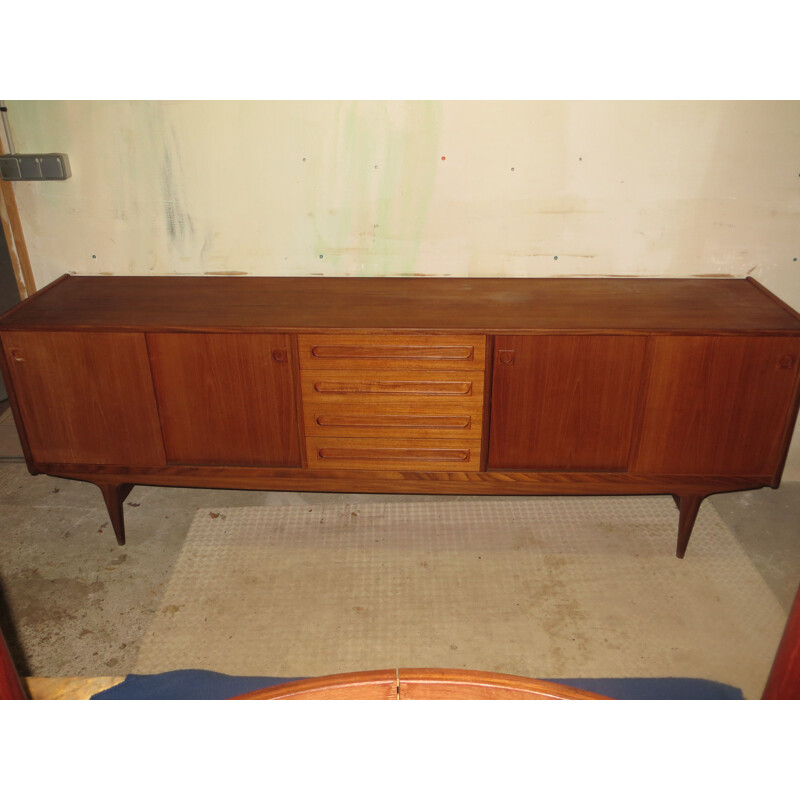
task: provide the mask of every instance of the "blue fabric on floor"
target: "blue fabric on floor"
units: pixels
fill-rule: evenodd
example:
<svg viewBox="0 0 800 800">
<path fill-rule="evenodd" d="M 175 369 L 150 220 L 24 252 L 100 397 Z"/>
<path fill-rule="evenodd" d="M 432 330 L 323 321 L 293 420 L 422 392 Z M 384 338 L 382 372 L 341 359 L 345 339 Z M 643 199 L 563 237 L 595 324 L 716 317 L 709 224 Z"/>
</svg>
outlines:
<svg viewBox="0 0 800 800">
<path fill-rule="evenodd" d="M 226 699 L 263 688 L 301 679 L 297 678 L 234 676 L 203 670 L 180 670 L 151 675 L 130 675 L 121 683 L 93 696 L 92 700 L 213 700 Z M 622 700 L 744 700 L 741 690 L 731 686 L 707 680 L 683 678 L 617 678 L 613 679 L 559 679 L 554 682 Z"/>
<path fill-rule="evenodd" d="M 703 679 L 675 678 L 612 678 L 607 679 L 559 679 L 554 682 L 621 700 L 744 700 L 743 694 L 741 690 L 732 686 Z"/>
<path fill-rule="evenodd" d="M 93 700 L 222 700 L 271 686 L 299 679 L 297 678 L 234 676 L 203 670 L 178 670 L 152 675 L 128 675 L 123 682 L 92 696 Z"/>
</svg>

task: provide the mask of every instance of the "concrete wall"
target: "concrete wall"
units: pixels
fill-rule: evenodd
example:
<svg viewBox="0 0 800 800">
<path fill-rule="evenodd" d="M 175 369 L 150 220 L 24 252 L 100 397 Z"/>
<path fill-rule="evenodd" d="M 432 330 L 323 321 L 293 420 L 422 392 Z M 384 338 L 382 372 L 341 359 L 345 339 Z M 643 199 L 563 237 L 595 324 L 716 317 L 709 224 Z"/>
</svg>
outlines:
<svg viewBox="0 0 800 800">
<path fill-rule="evenodd" d="M 800 302 L 800 103 L 787 101 L 677 102 L 475 101 L 471 102 L 289 101 L 265 102 L 128 102 L 7 101 L 17 151 L 68 152 L 74 177 L 62 183 L 18 183 L 15 190 L 37 285 L 42 286 L 63 273 L 140 274 L 543 276 L 548 275 L 753 276 L 796 308 Z M 784 477 L 800 480 L 800 437 L 798 433 Z"/>
</svg>

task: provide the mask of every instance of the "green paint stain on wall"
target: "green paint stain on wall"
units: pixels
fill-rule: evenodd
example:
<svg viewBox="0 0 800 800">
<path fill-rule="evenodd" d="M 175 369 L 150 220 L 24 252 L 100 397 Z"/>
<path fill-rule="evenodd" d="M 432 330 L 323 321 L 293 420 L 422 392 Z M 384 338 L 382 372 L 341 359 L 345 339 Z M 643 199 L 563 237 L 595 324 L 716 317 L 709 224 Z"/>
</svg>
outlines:
<svg viewBox="0 0 800 800">
<path fill-rule="evenodd" d="M 313 215 L 316 238 L 309 243 L 309 254 L 324 253 L 329 272 L 360 275 L 393 275 L 418 271 L 417 258 L 434 188 L 441 123 L 441 104 L 433 102 L 346 102 L 338 105 L 335 122 L 326 135 L 324 156 L 321 160 L 316 210 Z"/>
</svg>

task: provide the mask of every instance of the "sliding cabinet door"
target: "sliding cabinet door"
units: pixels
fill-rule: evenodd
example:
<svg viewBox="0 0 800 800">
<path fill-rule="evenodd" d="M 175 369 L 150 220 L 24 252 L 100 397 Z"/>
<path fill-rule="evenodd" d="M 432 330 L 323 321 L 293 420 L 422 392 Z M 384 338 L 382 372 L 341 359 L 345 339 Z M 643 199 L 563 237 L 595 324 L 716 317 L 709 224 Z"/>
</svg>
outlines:
<svg viewBox="0 0 800 800">
<path fill-rule="evenodd" d="M 179 464 L 271 466 L 299 466 L 300 457 L 290 336 L 280 334 L 170 334 L 148 334 L 148 343 L 168 462 Z"/>
<path fill-rule="evenodd" d="M 778 469 L 787 447 L 788 425 L 796 404 L 800 342 L 795 338 L 761 336 L 652 336 L 649 354 L 650 372 L 644 397 L 644 414 L 639 445 L 631 471 L 646 474 L 748 475 L 769 477 Z"/>
<path fill-rule="evenodd" d="M 515 335 L 495 337 L 489 461 L 489 468 L 561 471 L 624 471 L 627 467 L 645 347 L 645 337 L 593 335 Z"/>
<path fill-rule="evenodd" d="M 140 333 L 25 332 L 9 331 L 2 334 L 7 364 L 22 416 L 22 426 L 34 461 L 38 463 L 68 463 L 155 466 L 164 465 L 164 454 L 144 335 Z"/>
</svg>

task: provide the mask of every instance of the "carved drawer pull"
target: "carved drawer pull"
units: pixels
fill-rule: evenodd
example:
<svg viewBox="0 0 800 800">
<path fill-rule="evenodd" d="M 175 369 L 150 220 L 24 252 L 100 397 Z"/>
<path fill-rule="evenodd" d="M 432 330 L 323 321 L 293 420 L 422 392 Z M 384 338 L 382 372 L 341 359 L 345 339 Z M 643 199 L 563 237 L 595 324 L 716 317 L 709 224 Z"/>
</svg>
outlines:
<svg viewBox="0 0 800 800">
<path fill-rule="evenodd" d="M 9 351 L 14 361 L 19 362 L 25 362 L 25 358 L 23 352 L 17 348 L 13 348 Z"/>
<path fill-rule="evenodd" d="M 311 348 L 311 355 L 317 359 L 334 358 L 403 359 L 420 360 L 446 360 L 469 361 L 474 360 L 474 346 L 427 346 L 333 345 L 318 345 Z"/>
<path fill-rule="evenodd" d="M 367 427 L 445 429 L 469 429 L 472 421 L 469 416 L 376 415 L 333 415 L 325 414 L 316 416 L 315 421 L 317 426 L 330 428 L 341 427 Z"/>
<path fill-rule="evenodd" d="M 314 383 L 314 390 L 319 393 L 326 394 L 394 394 L 438 395 L 456 395 L 467 396 L 472 394 L 472 382 L 428 381 L 349 381 L 321 380 Z"/>
<path fill-rule="evenodd" d="M 784 369 L 788 369 L 794 366 L 795 362 L 794 356 L 788 354 L 783 356 L 779 360 L 779 364 L 780 368 Z"/>
<path fill-rule="evenodd" d="M 450 428 L 464 430 L 470 427 L 470 417 L 444 417 L 416 416 L 412 414 L 355 414 L 351 416 L 327 414 L 320 414 L 316 419 L 317 425 L 321 428 Z"/>
<path fill-rule="evenodd" d="M 369 461 L 424 461 L 439 462 L 443 461 L 458 462 L 464 462 L 469 460 L 469 450 L 453 449 L 454 450 L 442 449 L 371 448 L 323 447 L 317 450 L 319 459 L 338 460 Z"/>
<path fill-rule="evenodd" d="M 287 351 L 280 349 L 274 349 L 272 352 L 272 357 L 274 361 L 281 363 L 288 361 Z"/>
</svg>

